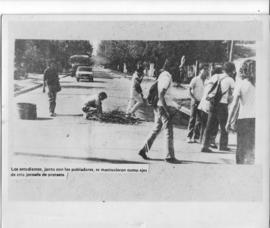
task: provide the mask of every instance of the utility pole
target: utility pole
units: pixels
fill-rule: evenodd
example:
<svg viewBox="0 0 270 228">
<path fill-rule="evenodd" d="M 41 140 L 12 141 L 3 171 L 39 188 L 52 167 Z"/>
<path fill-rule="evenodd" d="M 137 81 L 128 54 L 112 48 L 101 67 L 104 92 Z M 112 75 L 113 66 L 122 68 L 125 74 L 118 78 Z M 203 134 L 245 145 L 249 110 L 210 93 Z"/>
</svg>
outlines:
<svg viewBox="0 0 270 228">
<path fill-rule="evenodd" d="M 230 51 L 229 58 L 229 62 L 233 61 L 232 60 L 233 48 L 233 44 L 234 44 L 233 40 L 231 40 Z"/>
</svg>

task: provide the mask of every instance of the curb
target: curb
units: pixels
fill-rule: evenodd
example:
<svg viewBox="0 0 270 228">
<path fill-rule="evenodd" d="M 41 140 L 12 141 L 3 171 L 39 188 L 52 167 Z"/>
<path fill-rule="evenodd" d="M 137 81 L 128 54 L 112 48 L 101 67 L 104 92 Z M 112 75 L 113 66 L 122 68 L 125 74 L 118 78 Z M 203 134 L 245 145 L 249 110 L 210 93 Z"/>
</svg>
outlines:
<svg viewBox="0 0 270 228">
<path fill-rule="evenodd" d="M 15 92 L 14 95 L 15 97 L 19 95 L 23 94 L 36 89 L 43 86 L 43 84 L 40 84 L 35 86 L 19 91 L 20 92 Z"/>
<path fill-rule="evenodd" d="M 41 87 L 43 86 L 43 83 L 41 83 L 39 84 L 26 89 L 24 89 L 20 91 L 14 93 L 14 95 L 15 97 L 22 94 L 26 93 Z M 69 76 L 65 75 L 61 77 L 60 76 L 60 81 L 63 77 L 64 78 Z"/>
</svg>

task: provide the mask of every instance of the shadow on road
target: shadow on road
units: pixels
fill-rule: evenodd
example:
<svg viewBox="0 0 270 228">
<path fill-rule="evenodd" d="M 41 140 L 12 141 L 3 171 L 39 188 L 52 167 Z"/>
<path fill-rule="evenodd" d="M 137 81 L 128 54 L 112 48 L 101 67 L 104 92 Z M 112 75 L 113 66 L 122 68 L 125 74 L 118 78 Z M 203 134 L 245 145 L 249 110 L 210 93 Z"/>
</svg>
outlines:
<svg viewBox="0 0 270 228">
<path fill-rule="evenodd" d="M 202 153 L 215 154 L 235 154 L 236 151 L 235 150 L 231 150 L 229 151 L 216 151 L 208 152 L 204 152 Z"/>
<path fill-rule="evenodd" d="M 179 161 L 182 162 L 179 164 L 218 164 L 220 163 L 210 162 L 196 161 L 183 160 Z"/>
<path fill-rule="evenodd" d="M 57 114 L 57 116 L 62 117 L 68 117 L 70 116 L 73 117 L 71 116 L 76 117 L 80 117 L 84 115 L 82 114 Z"/>
<path fill-rule="evenodd" d="M 72 159 L 77 160 L 81 160 L 98 162 L 102 162 L 114 164 L 148 164 L 144 162 L 133 161 L 116 159 L 111 159 L 92 157 L 81 157 L 67 156 L 55 155 L 39 154 L 20 152 L 14 152 L 15 155 L 28 156 L 40 157 L 45 158 L 52 158 L 67 159 L 71 160 Z"/>
<path fill-rule="evenodd" d="M 39 117 L 35 120 L 52 120 L 53 118 Z"/>
<path fill-rule="evenodd" d="M 61 85 L 62 88 L 66 88 L 81 89 L 102 89 L 106 88 L 102 86 L 103 87 L 99 86 L 100 87 L 95 86 L 91 86 L 77 85 Z"/>
</svg>

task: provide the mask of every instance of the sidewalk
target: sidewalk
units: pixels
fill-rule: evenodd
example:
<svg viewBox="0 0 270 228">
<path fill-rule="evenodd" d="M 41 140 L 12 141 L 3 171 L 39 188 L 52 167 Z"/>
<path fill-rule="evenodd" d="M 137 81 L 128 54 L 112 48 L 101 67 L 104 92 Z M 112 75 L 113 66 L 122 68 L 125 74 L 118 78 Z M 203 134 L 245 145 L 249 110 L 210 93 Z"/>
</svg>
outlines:
<svg viewBox="0 0 270 228">
<path fill-rule="evenodd" d="M 15 80 L 14 81 L 14 96 L 17 96 L 24 93 L 31 91 L 40 87 L 42 87 L 43 83 L 43 74 L 27 74 L 29 75 L 27 79 Z M 65 75 L 59 75 L 60 79 L 66 77 Z"/>
</svg>

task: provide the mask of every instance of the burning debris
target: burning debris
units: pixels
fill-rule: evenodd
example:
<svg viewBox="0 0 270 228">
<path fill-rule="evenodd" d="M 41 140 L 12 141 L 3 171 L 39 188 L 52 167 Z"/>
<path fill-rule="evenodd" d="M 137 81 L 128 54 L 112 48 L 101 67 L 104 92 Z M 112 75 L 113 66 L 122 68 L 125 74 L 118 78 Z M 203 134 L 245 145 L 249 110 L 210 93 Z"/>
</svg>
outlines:
<svg viewBox="0 0 270 228">
<path fill-rule="evenodd" d="M 87 113 L 86 118 L 86 119 L 91 120 L 103 122 L 108 123 L 127 124 L 134 125 L 139 124 L 144 120 L 134 117 L 130 116 L 126 116 L 125 112 L 117 110 L 112 110 L 114 111 L 106 112 L 102 113 L 102 115 L 98 115 L 97 113 Z"/>
</svg>

